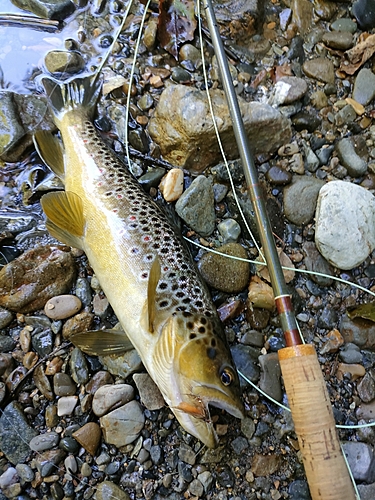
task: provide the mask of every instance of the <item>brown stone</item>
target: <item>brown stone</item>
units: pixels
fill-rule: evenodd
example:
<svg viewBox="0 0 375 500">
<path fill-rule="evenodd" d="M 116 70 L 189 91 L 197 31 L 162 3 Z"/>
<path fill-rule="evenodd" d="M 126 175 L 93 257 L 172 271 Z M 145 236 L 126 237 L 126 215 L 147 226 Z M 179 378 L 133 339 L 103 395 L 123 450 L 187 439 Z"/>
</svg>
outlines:
<svg viewBox="0 0 375 500">
<path fill-rule="evenodd" d="M 99 425 L 93 422 L 89 422 L 79 429 L 72 434 L 73 438 L 89 453 L 94 456 L 98 447 L 101 437 L 101 431 Z"/>
<path fill-rule="evenodd" d="M 94 317 L 92 313 L 87 312 L 83 312 L 71 318 L 66 321 L 63 327 L 62 331 L 64 339 L 69 339 L 70 336 L 76 333 L 79 333 L 91 330 L 93 325 Z"/>
<path fill-rule="evenodd" d="M 251 468 L 251 470 L 255 476 L 265 477 L 276 472 L 279 468 L 281 464 L 281 457 L 274 455 L 264 455 L 256 454 L 254 457 Z"/>
</svg>

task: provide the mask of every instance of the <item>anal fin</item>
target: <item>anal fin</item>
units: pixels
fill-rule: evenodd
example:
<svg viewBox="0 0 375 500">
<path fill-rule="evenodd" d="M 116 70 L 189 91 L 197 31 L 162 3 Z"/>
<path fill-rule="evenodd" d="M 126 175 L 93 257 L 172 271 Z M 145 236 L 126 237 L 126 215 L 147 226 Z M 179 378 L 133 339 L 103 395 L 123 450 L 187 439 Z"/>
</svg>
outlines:
<svg viewBox="0 0 375 500">
<path fill-rule="evenodd" d="M 64 162 L 64 153 L 62 145 L 60 141 L 48 131 L 40 130 L 34 133 L 33 138 L 36 150 L 42 160 L 54 173 L 58 177 L 62 180 L 64 180 L 65 169 Z"/>
<path fill-rule="evenodd" d="M 55 192 L 44 195 L 41 199 L 41 205 L 47 217 L 47 221 L 46 225 L 51 235 L 60 241 L 72 247 L 83 249 L 83 244 L 82 240 L 84 233 L 84 229 L 85 223 L 83 213 L 83 206 L 81 198 L 73 192 Z"/>
</svg>

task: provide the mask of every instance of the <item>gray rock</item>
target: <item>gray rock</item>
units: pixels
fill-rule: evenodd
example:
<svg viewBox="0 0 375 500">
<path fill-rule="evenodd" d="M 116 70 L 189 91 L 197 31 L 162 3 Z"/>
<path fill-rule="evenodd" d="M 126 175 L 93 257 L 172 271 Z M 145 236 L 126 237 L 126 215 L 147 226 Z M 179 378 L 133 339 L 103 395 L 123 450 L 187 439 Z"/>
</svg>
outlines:
<svg viewBox="0 0 375 500">
<path fill-rule="evenodd" d="M 5 490 L 7 489 L 18 481 L 18 474 L 16 468 L 12 467 L 9 467 L 6 471 L 1 474 L 0 479 L 0 489 Z"/>
<path fill-rule="evenodd" d="M 259 382 L 259 386 L 264 392 L 277 401 L 281 402 L 283 397 L 283 393 L 281 387 L 281 371 L 277 353 L 269 353 L 264 355 L 259 356 L 259 362 L 261 369 L 261 377 Z"/>
<path fill-rule="evenodd" d="M 294 481 L 290 484 L 288 492 L 290 496 L 290 500 L 311 500 L 308 483 L 304 480 L 297 480 L 295 481 Z"/>
<path fill-rule="evenodd" d="M 131 374 L 140 370 L 142 366 L 142 362 L 139 355 L 135 349 L 131 349 L 123 354 L 124 355 L 114 357 L 110 355 L 98 357 L 100 361 L 107 370 L 113 375 L 117 375 L 125 379 Z"/>
<path fill-rule="evenodd" d="M 249 446 L 247 439 L 241 436 L 236 437 L 231 443 L 231 446 L 233 450 L 237 455 L 241 455 Z"/>
<path fill-rule="evenodd" d="M 311 271 L 315 273 L 320 273 L 328 275 L 332 275 L 332 270 L 328 263 L 317 250 L 316 246 L 313 242 L 305 241 L 302 248 L 305 254 L 304 262 L 307 270 Z M 331 278 L 317 275 L 311 275 L 314 282 L 321 286 L 330 286 L 333 281 Z"/>
<path fill-rule="evenodd" d="M 358 442 L 344 442 L 342 446 L 350 468 L 355 480 L 369 482 L 374 481 L 375 465 L 373 462 L 373 451 L 371 446 L 367 444 Z"/>
<path fill-rule="evenodd" d="M 0 335 L 0 352 L 4 352 L 3 353 L 12 351 L 15 347 L 16 346 L 16 342 L 9 336 L 5 335 Z"/>
<path fill-rule="evenodd" d="M 198 475 L 198 479 L 202 484 L 206 493 L 209 491 L 213 483 L 214 479 L 214 478 L 211 472 L 209 471 L 204 471 Z"/>
<path fill-rule="evenodd" d="M 53 50 L 48 52 L 45 58 L 45 65 L 47 70 L 52 74 L 57 73 L 64 73 L 75 74 L 80 71 L 85 67 L 85 62 L 81 55 L 78 52 L 61 50 Z"/>
<path fill-rule="evenodd" d="M 8 154 L 25 134 L 25 130 L 19 120 L 14 101 L 13 93 L 5 90 L 0 92 L 0 111 L 2 118 L 0 128 L 0 157 L 6 161 L 8 158 Z"/>
<path fill-rule="evenodd" d="M 284 212 L 289 221 L 297 225 L 308 224 L 314 215 L 319 191 L 324 184 L 322 180 L 307 176 L 295 176 L 291 184 L 284 189 Z"/>
<path fill-rule="evenodd" d="M 86 384 L 89 378 L 89 373 L 87 363 L 85 358 L 81 350 L 76 348 L 72 351 L 69 364 L 71 372 L 71 375 L 76 384 Z"/>
<path fill-rule="evenodd" d="M 353 177 L 361 177 L 367 170 L 367 151 L 364 151 L 365 146 L 361 137 L 347 137 L 338 141 L 336 148 L 338 156 L 342 164 L 347 170 L 349 175 Z"/>
<path fill-rule="evenodd" d="M 247 439 L 251 439 L 253 437 L 255 430 L 255 424 L 253 420 L 249 417 L 246 417 L 241 420 L 241 431 Z"/>
<path fill-rule="evenodd" d="M 316 172 L 320 165 L 320 162 L 317 156 L 306 142 L 303 143 L 303 148 L 305 156 L 305 168 L 310 172 Z"/>
<path fill-rule="evenodd" d="M 16 465 L 16 469 L 19 477 L 21 480 L 21 482 L 25 482 L 24 483 L 33 481 L 34 477 L 34 473 L 30 466 L 21 463 Z"/>
<path fill-rule="evenodd" d="M 105 385 L 101 387 L 95 392 L 92 404 L 92 409 L 95 414 L 100 417 L 112 410 L 129 402 L 134 398 L 134 391 L 133 387 L 128 384 L 114 384 L 110 385 Z"/>
<path fill-rule="evenodd" d="M 202 175 L 197 177 L 180 197 L 175 206 L 177 214 L 184 220 L 189 227 L 204 237 L 211 235 L 215 227 L 214 197 L 212 184 L 209 179 Z"/>
<path fill-rule="evenodd" d="M 163 397 L 159 389 L 148 373 L 133 374 L 133 379 L 136 385 L 139 392 L 140 398 L 142 403 L 147 409 L 151 410 L 157 410 L 165 406 L 165 402 Z"/>
<path fill-rule="evenodd" d="M 175 165 L 190 169 L 198 173 L 202 172 L 206 167 L 221 160 L 221 154 L 218 146 L 205 91 L 201 91 L 184 85 L 173 85 L 165 89 L 161 96 L 155 111 L 149 122 L 148 129 L 152 139 L 159 145 L 164 158 Z M 239 97 L 239 103 L 243 118 L 246 131 L 251 140 L 253 150 L 255 154 L 275 152 L 282 144 L 289 142 L 291 135 L 290 121 L 270 106 L 256 102 L 247 103 Z M 224 92 L 216 89 L 210 91 L 214 112 L 226 154 L 230 158 L 238 157 L 237 148 Z"/>
<path fill-rule="evenodd" d="M 53 378 L 53 386 L 55 395 L 59 397 L 64 396 L 71 396 L 75 394 L 77 388 L 72 379 L 68 374 L 64 373 L 56 373 Z"/>
<path fill-rule="evenodd" d="M 342 127 L 342 126 L 354 121 L 355 120 L 357 116 L 354 109 L 351 105 L 348 104 L 338 111 L 335 116 L 335 125 L 338 127 Z"/>
<path fill-rule="evenodd" d="M 371 102 L 375 96 L 375 75 L 370 69 L 366 68 L 362 68 L 358 73 L 355 79 L 353 91 L 353 99 L 365 106 Z"/>
<path fill-rule="evenodd" d="M 92 298 L 91 288 L 89 283 L 87 279 L 83 278 L 78 278 L 76 282 L 76 286 L 75 295 L 81 300 L 83 307 L 89 306 L 91 304 Z"/>
<path fill-rule="evenodd" d="M 373 378 L 369 372 L 368 371 L 359 383 L 358 382 L 357 388 L 358 394 L 360 398 L 363 402 L 368 403 L 372 401 L 375 397 L 375 382 Z"/>
<path fill-rule="evenodd" d="M 362 484 L 357 485 L 360 496 L 360 500 L 373 500 L 375 497 L 375 483 L 373 483 L 368 485 Z"/>
<path fill-rule="evenodd" d="M 185 443 L 181 443 L 178 454 L 179 459 L 186 463 L 190 465 L 194 465 L 196 461 L 196 454 L 192 448 L 186 444 Z"/>
<path fill-rule="evenodd" d="M 223 239 L 223 243 L 228 243 L 237 241 L 241 233 L 241 228 L 239 224 L 233 219 L 226 219 L 218 224 L 218 230 Z"/>
<path fill-rule="evenodd" d="M 194 479 L 190 484 L 188 489 L 191 494 L 192 495 L 196 497 L 200 497 L 202 496 L 204 491 L 204 487 L 201 482 L 197 479 Z"/>
<path fill-rule="evenodd" d="M 12 0 L 13 4 L 22 9 L 30 11 L 36 15 L 46 19 L 63 20 L 75 11 L 75 7 L 74 3 L 70 0 Z"/>
<path fill-rule="evenodd" d="M 11 402 L 4 410 L 0 418 L 0 448 L 7 458 L 13 465 L 25 461 L 30 451 L 28 444 L 30 440 L 38 434 L 28 423 L 23 413 L 21 405 L 15 402 Z"/>
<path fill-rule="evenodd" d="M 256 382 L 259 380 L 260 372 L 258 365 L 259 350 L 249 346 L 241 345 L 236 345 L 231 348 L 232 357 L 238 370 L 252 382 Z M 240 377 L 241 384 L 246 385 L 247 383 Z"/>
<path fill-rule="evenodd" d="M 323 35 L 323 42 L 328 46 L 334 49 L 342 50 L 346 50 L 353 46 L 353 36 L 350 32 L 340 31 L 331 31 L 333 32 L 328 32 Z"/>
<path fill-rule="evenodd" d="M 307 84 L 304 79 L 296 77 L 290 76 L 286 76 L 279 79 L 276 83 L 269 101 L 269 104 L 274 106 L 287 105 L 299 100 L 303 98 L 306 93 L 308 88 Z"/>
<path fill-rule="evenodd" d="M 357 26 L 355 22 L 351 19 L 347 18 L 342 18 L 335 20 L 331 25 L 331 29 L 335 31 L 348 32 L 353 34 L 357 31 Z"/>
<path fill-rule="evenodd" d="M 100 418 L 100 423 L 106 443 L 113 444 L 118 447 L 124 446 L 133 442 L 136 440 L 144 425 L 145 419 L 141 406 L 137 401 L 130 401 L 130 402 Z"/>
<path fill-rule="evenodd" d="M 369 191 L 357 185 L 342 181 L 332 181 L 325 185 L 320 191 L 317 205 L 316 214 L 315 242 L 318 249 L 327 261 L 336 267 L 347 270 L 355 267 L 363 262 L 375 247 L 375 198 Z"/>
<path fill-rule="evenodd" d="M 359 27 L 363 30 L 372 29 L 375 24 L 375 6 L 373 0 L 358 0 L 353 3 L 352 9 L 352 13 L 355 17 L 358 23 Z"/>
<path fill-rule="evenodd" d="M 333 84 L 335 80 L 334 67 L 332 61 L 326 58 L 320 57 L 308 60 L 303 64 L 303 70 L 308 77 L 313 78 L 317 80 L 325 83 L 329 83 Z"/>
<path fill-rule="evenodd" d="M 63 461 L 66 455 L 64 451 L 60 449 L 56 450 L 49 450 L 37 455 L 35 462 L 38 470 L 42 478 L 46 477 L 52 474 L 56 469 L 59 463 Z"/>
<path fill-rule="evenodd" d="M 58 444 L 60 437 L 56 432 L 49 432 L 36 436 L 30 440 L 29 445 L 31 450 L 39 452 L 51 449 Z"/>
<path fill-rule="evenodd" d="M 9 311 L 5 309 L 1 308 L 0 309 L 0 330 L 5 328 L 11 323 L 13 319 L 13 314 Z"/>
<path fill-rule="evenodd" d="M 362 363 L 363 359 L 363 357 L 359 347 L 353 343 L 349 342 L 343 346 L 339 353 L 339 355 L 341 359 L 344 363 L 351 364 Z"/>
</svg>

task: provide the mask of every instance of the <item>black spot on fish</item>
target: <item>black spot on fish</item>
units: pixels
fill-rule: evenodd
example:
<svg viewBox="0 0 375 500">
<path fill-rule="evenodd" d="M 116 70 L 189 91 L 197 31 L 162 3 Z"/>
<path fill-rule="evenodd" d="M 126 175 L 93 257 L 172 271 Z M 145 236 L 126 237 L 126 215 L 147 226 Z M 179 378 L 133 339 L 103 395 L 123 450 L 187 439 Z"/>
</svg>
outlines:
<svg viewBox="0 0 375 500">
<path fill-rule="evenodd" d="M 186 325 L 188 329 L 193 329 L 194 326 L 192 322 L 188 321 Z"/>
<path fill-rule="evenodd" d="M 193 316 L 192 315 L 192 313 L 188 312 L 184 312 L 183 315 L 185 318 Z"/>
<path fill-rule="evenodd" d="M 189 336 L 189 339 L 192 340 L 196 338 L 196 334 L 195 333 L 191 333 Z"/>
<path fill-rule="evenodd" d="M 204 326 L 200 326 L 198 329 L 198 332 L 202 334 L 203 334 L 207 331 L 206 330 Z"/>
<path fill-rule="evenodd" d="M 213 338 L 211 340 L 211 345 L 212 347 L 216 347 L 216 340 L 217 339 Z"/>
<path fill-rule="evenodd" d="M 201 324 L 203 325 L 207 324 L 207 319 L 203 317 L 201 319 Z"/>
<path fill-rule="evenodd" d="M 164 290 L 168 288 L 168 284 L 166 282 L 162 282 L 160 283 L 159 284 L 159 289 Z"/>
<path fill-rule="evenodd" d="M 217 353 L 216 349 L 212 348 L 213 347 L 208 347 L 206 353 L 207 351 L 207 354 L 210 359 L 214 359 L 215 358 Z"/>
<path fill-rule="evenodd" d="M 159 307 L 164 308 L 168 306 L 169 305 L 169 301 L 165 300 L 164 300 L 159 303 Z"/>
<path fill-rule="evenodd" d="M 195 302 L 195 305 L 200 308 L 201 307 L 203 307 L 203 302 L 199 300 Z"/>
</svg>

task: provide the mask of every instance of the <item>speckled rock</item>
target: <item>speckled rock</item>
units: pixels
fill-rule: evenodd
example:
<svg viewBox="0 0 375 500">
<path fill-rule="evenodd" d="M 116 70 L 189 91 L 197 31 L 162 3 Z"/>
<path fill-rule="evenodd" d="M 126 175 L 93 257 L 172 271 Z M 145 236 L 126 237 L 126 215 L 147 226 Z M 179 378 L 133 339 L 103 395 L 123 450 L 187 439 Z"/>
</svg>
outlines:
<svg viewBox="0 0 375 500">
<path fill-rule="evenodd" d="M 82 70 L 85 66 L 85 62 L 81 55 L 78 52 L 61 50 L 53 50 L 48 52 L 45 58 L 45 65 L 47 70 L 51 73 L 69 73 L 74 74 Z"/>
<path fill-rule="evenodd" d="M 94 315 L 90 312 L 86 312 L 84 311 L 70 318 L 64 323 L 62 331 L 63 337 L 68 340 L 70 336 L 74 334 L 91 330 L 93 325 L 94 319 Z"/>
<path fill-rule="evenodd" d="M 210 285 L 219 290 L 229 293 L 235 293 L 241 291 L 248 285 L 250 274 L 250 268 L 249 263 L 233 259 L 210 252 L 208 252 L 199 260 L 198 267 L 203 277 Z M 236 243 L 229 243 L 217 249 L 218 252 L 230 256 L 235 256 L 244 259 L 248 258 L 246 250 L 240 245 Z"/>
<path fill-rule="evenodd" d="M 50 449 L 57 445 L 59 441 L 60 437 L 56 432 L 45 433 L 37 436 L 30 440 L 29 445 L 31 450 L 39 452 Z"/>
<path fill-rule="evenodd" d="M 67 292 L 73 283 L 76 273 L 74 260 L 69 248 L 64 246 L 40 246 L 26 252 L 5 266 L 0 271 L 0 305 L 12 311 L 27 313 L 43 308 L 47 300 L 54 296 Z"/>
<path fill-rule="evenodd" d="M 113 444 L 118 447 L 124 446 L 133 442 L 136 440 L 144 425 L 145 419 L 141 406 L 137 401 L 130 401 L 130 402 L 100 418 L 100 425 L 103 432 L 104 440 L 109 444 Z"/>
<path fill-rule="evenodd" d="M 147 409 L 151 410 L 157 410 L 165 406 L 165 402 L 163 397 L 159 389 L 148 373 L 138 373 L 133 375 L 133 379 L 137 387 L 140 397 L 142 403 Z"/>
<path fill-rule="evenodd" d="M 323 35 L 323 42 L 328 46 L 334 49 L 342 50 L 346 50 L 353 46 L 353 35 L 349 32 L 332 31 L 334 32 L 328 32 Z"/>
<path fill-rule="evenodd" d="M 303 65 L 303 70 L 308 77 L 312 78 L 325 83 L 334 83 L 335 78 L 334 71 L 334 67 L 332 61 L 326 58 L 319 57 L 313 59 L 307 60 Z"/>
<path fill-rule="evenodd" d="M 11 402 L 4 410 L 0 418 L 0 448 L 8 460 L 13 464 L 24 462 L 29 453 L 29 441 L 39 433 L 30 426 L 24 415 L 21 405 L 15 402 Z"/>
<path fill-rule="evenodd" d="M 280 379 L 281 377 L 281 371 L 277 353 L 269 353 L 264 355 L 259 356 L 259 361 L 261 368 L 261 377 L 259 382 L 259 386 L 264 392 L 277 401 L 281 402 L 283 397 L 283 392 L 282 392 Z"/>
<path fill-rule="evenodd" d="M 353 94 L 352 96 L 354 100 L 365 106 L 373 100 L 375 96 L 375 75 L 370 69 L 366 68 L 362 68 L 358 73 L 355 79 L 354 83 Z"/>
<path fill-rule="evenodd" d="M 12 0 L 15 5 L 22 9 L 30 11 L 36 15 L 46 19 L 63 20 L 75 11 L 75 7 L 74 3 L 70 0 Z"/>
<path fill-rule="evenodd" d="M 6 328 L 12 321 L 14 316 L 13 315 L 11 312 L 6 310 L 7 309 L 0 308 L 0 330 Z"/>
<path fill-rule="evenodd" d="M 202 175 L 197 177 L 180 197 L 175 206 L 177 214 L 186 222 L 189 227 L 204 237 L 211 235 L 215 227 L 214 196 L 212 184 L 209 179 Z"/>
<path fill-rule="evenodd" d="M 163 93 L 148 126 L 148 130 L 152 138 L 160 147 L 163 157 L 173 164 L 200 173 L 208 166 L 221 161 L 221 154 L 218 147 L 205 91 L 201 91 L 189 86 L 179 85 L 171 85 Z M 247 134 L 252 138 L 252 147 L 255 153 L 269 153 L 275 151 L 283 144 L 289 142 L 291 135 L 290 121 L 270 106 L 256 102 L 246 102 L 239 97 L 239 102 Z M 210 91 L 214 112 L 226 154 L 230 158 L 238 156 L 236 143 L 234 139 L 230 118 L 224 92 L 216 89 Z"/>
<path fill-rule="evenodd" d="M 340 269 L 351 269 L 363 262 L 375 247 L 375 198 L 369 191 L 357 185 L 342 181 L 332 181 L 325 185 L 320 191 L 317 205 L 316 216 L 315 242 L 318 249 L 327 261 Z"/>
<path fill-rule="evenodd" d="M 96 490 L 96 500 L 108 500 L 114 498 L 118 500 L 130 500 L 129 495 L 113 482 L 106 480 L 101 482 L 98 486 Z"/>
<path fill-rule="evenodd" d="M 352 473 L 355 480 L 370 482 L 374 482 L 375 467 L 375 463 L 373 463 L 373 451 L 371 446 L 365 443 L 355 442 L 344 442 L 342 446 Z"/>
<path fill-rule="evenodd" d="M 295 176 L 291 184 L 284 189 L 284 212 L 289 221 L 297 225 L 307 224 L 311 220 L 314 215 L 319 192 L 325 181 L 308 176 Z"/>
</svg>

